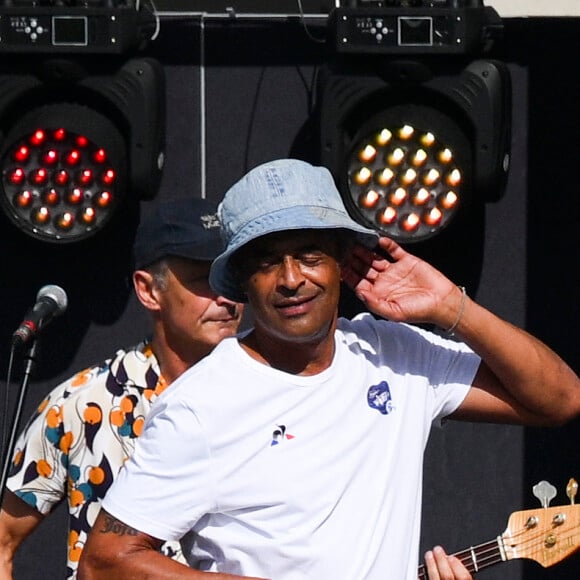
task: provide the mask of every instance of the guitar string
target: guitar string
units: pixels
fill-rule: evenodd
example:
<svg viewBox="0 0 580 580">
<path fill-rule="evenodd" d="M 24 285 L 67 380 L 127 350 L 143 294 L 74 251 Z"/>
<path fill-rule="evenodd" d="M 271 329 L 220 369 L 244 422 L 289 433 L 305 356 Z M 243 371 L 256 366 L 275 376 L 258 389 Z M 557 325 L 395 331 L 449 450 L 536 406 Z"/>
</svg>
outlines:
<svg viewBox="0 0 580 580">
<path fill-rule="evenodd" d="M 503 561 L 499 544 L 499 538 L 470 548 L 454 554 L 457 558 L 458 557 L 470 572 L 476 572 L 479 568 L 483 568 Z M 522 553 L 532 545 L 538 544 L 538 541 L 546 537 L 552 529 L 537 530 L 537 533 L 530 535 L 528 530 L 524 528 L 510 537 L 500 537 L 504 546 L 504 550 L 506 553 L 506 559 L 510 560 L 509 556 L 514 547 L 509 545 L 509 540 L 516 540 L 522 535 L 527 534 L 526 540 L 517 546 Z M 568 535 L 559 535 L 557 544 L 567 543 L 571 539 L 570 548 L 572 552 L 578 543 L 573 540 L 580 532 L 572 530 L 572 533 Z M 419 566 L 419 580 L 426 580 L 425 565 Z M 543 549 L 541 543 L 537 550 Z M 473 560 L 473 554 L 475 554 L 475 563 Z M 577 523 L 575 527 L 579 527 Z"/>
<path fill-rule="evenodd" d="M 477 567 L 485 567 L 502 561 L 497 540 L 493 540 L 488 542 L 478 545 L 454 554 L 466 566 L 470 572 L 476 572 L 477 570 L 471 554 L 475 552 Z M 425 565 L 421 565 L 419 568 L 419 580 L 426 580 L 427 576 L 426 575 Z M 486 555 L 486 552 L 490 552 L 490 555 Z"/>
<path fill-rule="evenodd" d="M 470 572 L 475 572 L 478 568 L 482 568 L 502 561 L 500 548 L 496 539 L 469 548 L 456 553 L 454 555 L 461 560 L 464 565 L 468 568 Z M 473 553 L 476 557 L 476 563 L 473 562 Z M 422 565 L 419 569 L 424 570 L 426 566 Z"/>
<path fill-rule="evenodd" d="M 492 566 L 491 565 L 502 561 L 497 540 L 491 540 L 491 541 L 480 544 L 453 554 L 453 555 L 459 559 L 468 570 L 470 572 L 476 572 L 478 567 Z M 419 580 L 427 580 L 427 574 L 424 563 L 419 568 Z M 472 553 L 475 553 L 477 565 L 477 568 L 473 561 Z M 487 552 L 493 552 L 493 555 L 483 556 Z M 495 562 L 490 558 L 496 557 Z"/>
<path fill-rule="evenodd" d="M 472 548 L 476 553 L 476 564 L 472 563 L 471 550 L 465 550 L 460 554 L 466 559 L 461 561 L 468 567 L 470 572 L 475 572 L 477 568 L 482 568 L 502 561 L 499 545 L 493 550 L 494 554 L 485 554 L 485 550 L 479 550 L 480 546 Z M 549 547 L 544 547 L 544 540 L 549 533 L 556 528 L 551 529 L 537 530 L 537 534 L 531 535 L 528 534 L 525 542 L 521 542 L 518 546 L 519 552 L 524 552 L 532 546 L 537 545 L 536 551 L 547 550 L 553 549 Z M 574 539 L 579 532 L 572 529 L 570 534 L 559 535 L 556 543 L 553 548 L 557 545 L 567 544 L 570 540 L 570 552 L 574 550 L 577 544 Z M 502 537 L 507 560 L 514 559 L 509 557 L 513 552 L 513 546 L 509 546 L 509 538 Z M 516 539 L 520 536 L 527 533 L 528 530 L 524 529 L 515 534 L 512 539 Z M 561 556 L 561 551 L 553 553 L 557 556 Z M 564 558 L 559 557 L 557 562 Z M 485 547 L 485 544 L 480 545 Z"/>
</svg>

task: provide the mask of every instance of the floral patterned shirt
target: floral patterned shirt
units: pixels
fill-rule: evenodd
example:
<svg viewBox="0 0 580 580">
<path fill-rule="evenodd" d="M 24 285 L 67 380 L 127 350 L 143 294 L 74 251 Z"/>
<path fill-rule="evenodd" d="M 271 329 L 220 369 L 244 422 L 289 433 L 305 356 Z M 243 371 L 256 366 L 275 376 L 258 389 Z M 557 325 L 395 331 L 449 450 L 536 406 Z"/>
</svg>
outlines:
<svg viewBox="0 0 580 580">
<path fill-rule="evenodd" d="M 64 499 L 68 499 L 69 519 L 67 578 L 75 578 L 80 555 L 89 532 L 99 511 L 102 499 L 125 461 L 133 451 L 136 438 L 141 434 L 145 419 L 153 403 L 167 386 L 159 370 L 158 362 L 148 343 L 142 343 L 128 350 L 119 350 L 113 358 L 79 372 L 49 393 L 25 427 L 16 444 L 7 484 L 10 490 L 42 514 L 47 514 Z M 165 554 L 184 563 L 179 543 L 165 543 L 162 549 Z"/>
</svg>

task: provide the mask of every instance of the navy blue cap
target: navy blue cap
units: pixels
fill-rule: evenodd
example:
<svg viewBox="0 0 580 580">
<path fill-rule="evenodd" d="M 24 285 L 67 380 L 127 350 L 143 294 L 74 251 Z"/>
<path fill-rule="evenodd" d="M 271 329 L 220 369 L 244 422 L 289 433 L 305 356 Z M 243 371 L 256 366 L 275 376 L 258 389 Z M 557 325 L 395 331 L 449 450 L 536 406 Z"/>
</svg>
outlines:
<svg viewBox="0 0 580 580">
<path fill-rule="evenodd" d="M 225 248 L 221 237 L 219 220 L 217 216 L 217 204 L 208 200 L 189 198 L 179 198 L 158 202 L 152 213 L 141 222 L 137 230 L 133 249 L 135 269 L 140 269 L 168 256 L 174 256 L 203 261 L 213 261 Z"/>
</svg>

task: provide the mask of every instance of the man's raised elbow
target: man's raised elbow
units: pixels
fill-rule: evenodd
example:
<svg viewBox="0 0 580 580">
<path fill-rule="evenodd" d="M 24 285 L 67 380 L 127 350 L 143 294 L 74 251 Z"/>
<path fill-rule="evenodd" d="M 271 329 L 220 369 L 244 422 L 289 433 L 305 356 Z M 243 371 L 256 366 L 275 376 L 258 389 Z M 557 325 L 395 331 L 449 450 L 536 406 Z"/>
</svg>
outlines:
<svg viewBox="0 0 580 580">
<path fill-rule="evenodd" d="M 558 397 L 559 401 L 555 401 L 556 405 L 552 405 L 551 412 L 547 414 L 542 426 L 553 427 L 560 427 L 580 417 L 580 380 L 575 376 L 574 385 L 562 396 Z"/>
<path fill-rule="evenodd" d="M 561 406 L 562 413 L 560 425 L 562 425 L 580 417 L 580 377 L 574 374 L 571 380 L 571 385 L 568 396 Z"/>
<path fill-rule="evenodd" d="M 556 427 L 560 427 L 565 425 L 580 417 L 580 401 L 575 401 L 570 404 L 563 403 L 561 411 L 558 416 L 555 417 L 551 425 L 551 426 Z"/>
</svg>

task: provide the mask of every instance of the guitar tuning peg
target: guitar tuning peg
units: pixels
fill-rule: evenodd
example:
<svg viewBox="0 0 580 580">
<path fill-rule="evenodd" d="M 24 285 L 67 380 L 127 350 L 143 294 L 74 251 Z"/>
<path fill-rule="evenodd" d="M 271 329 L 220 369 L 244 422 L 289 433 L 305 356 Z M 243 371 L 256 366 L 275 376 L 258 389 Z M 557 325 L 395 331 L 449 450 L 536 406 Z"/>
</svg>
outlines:
<svg viewBox="0 0 580 580">
<path fill-rule="evenodd" d="M 541 502 L 542 507 L 547 508 L 554 497 L 556 497 L 557 491 L 555 487 L 546 481 L 542 480 L 537 484 L 533 486 L 533 493 L 536 498 Z"/>
<path fill-rule="evenodd" d="M 566 488 L 566 492 L 571 504 L 574 505 L 575 503 L 575 498 L 577 494 L 578 488 L 578 482 L 573 478 L 571 478 L 568 483 Z"/>
</svg>

